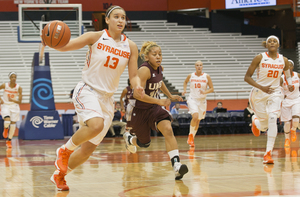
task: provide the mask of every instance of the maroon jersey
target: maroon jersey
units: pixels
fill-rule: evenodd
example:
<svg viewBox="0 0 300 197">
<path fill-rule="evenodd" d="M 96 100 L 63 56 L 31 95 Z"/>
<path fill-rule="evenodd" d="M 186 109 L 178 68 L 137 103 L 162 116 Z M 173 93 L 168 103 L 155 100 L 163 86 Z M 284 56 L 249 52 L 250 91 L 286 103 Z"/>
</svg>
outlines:
<svg viewBox="0 0 300 197">
<path fill-rule="evenodd" d="M 124 105 L 125 111 L 128 104 L 130 96 L 131 96 L 132 90 L 130 86 L 128 86 L 126 87 L 127 91 L 127 92 L 125 96 Z"/>
<path fill-rule="evenodd" d="M 144 90 L 147 95 L 154 98 L 160 98 L 159 94 L 161 86 L 162 86 L 163 80 L 162 67 L 160 66 L 155 70 L 147 63 L 149 62 L 144 62 L 140 67 L 140 68 L 144 66 L 148 67 L 150 71 L 151 77 L 151 78 L 147 80 L 145 90 Z M 141 109 L 148 109 L 154 105 L 154 104 L 147 103 L 137 100 L 136 99 L 135 107 Z"/>
</svg>

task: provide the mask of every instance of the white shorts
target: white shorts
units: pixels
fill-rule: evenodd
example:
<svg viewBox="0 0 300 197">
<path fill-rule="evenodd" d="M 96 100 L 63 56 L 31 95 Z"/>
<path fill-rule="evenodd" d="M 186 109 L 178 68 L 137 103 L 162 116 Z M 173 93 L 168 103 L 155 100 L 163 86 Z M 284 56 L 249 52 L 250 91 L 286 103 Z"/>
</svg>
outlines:
<svg viewBox="0 0 300 197">
<path fill-rule="evenodd" d="M 196 99 L 189 97 L 187 101 L 188 106 L 189 110 L 189 112 L 193 115 L 194 113 L 198 113 L 198 119 L 200 120 L 205 118 L 206 111 L 207 107 L 207 103 L 206 99 Z"/>
<path fill-rule="evenodd" d="M 3 119 L 7 116 L 9 116 L 11 121 L 15 122 L 19 121 L 20 117 L 20 108 L 18 104 L 2 104 L 1 107 L 1 114 Z"/>
<path fill-rule="evenodd" d="M 79 82 L 74 90 L 73 99 L 74 106 L 78 116 L 78 120 L 80 125 L 85 125 L 86 121 L 92 118 L 99 117 L 104 119 L 104 126 L 102 131 L 95 137 L 88 141 L 98 146 L 107 133 L 112 122 L 114 115 L 114 103 L 113 94 L 109 93 L 110 94 L 101 93 L 97 92 L 83 82 Z"/>
<path fill-rule="evenodd" d="M 276 112 L 278 116 L 278 119 L 280 116 L 281 104 L 283 100 L 283 92 L 281 87 L 278 87 L 272 94 L 268 94 L 260 90 L 261 89 L 253 88 L 251 91 L 249 100 L 252 108 L 253 109 L 255 114 L 260 121 L 264 121 L 269 119 L 268 118 L 269 114 L 273 112 L 274 113 Z"/>
<path fill-rule="evenodd" d="M 283 103 L 282 101 L 281 117 L 281 121 L 286 122 L 286 121 L 290 121 L 292 118 L 292 116 L 299 116 L 300 118 L 300 99 L 299 97 L 295 99 L 284 99 Z"/>
</svg>

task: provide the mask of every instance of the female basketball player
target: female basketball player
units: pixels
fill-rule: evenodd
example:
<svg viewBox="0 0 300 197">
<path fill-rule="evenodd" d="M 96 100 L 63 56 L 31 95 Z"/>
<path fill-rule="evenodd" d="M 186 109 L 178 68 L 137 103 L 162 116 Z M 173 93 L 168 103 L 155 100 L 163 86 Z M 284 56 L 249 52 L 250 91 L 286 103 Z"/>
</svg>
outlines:
<svg viewBox="0 0 300 197">
<path fill-rule="evenodd" d="M 291 60 L 287 60 L 289 61 L 290 73 L 292 77 L 292 84 L 294 88 L 295 89 L 291 92 L 290 92 L 286 82 L 285 79 L 285 75 L 282 75 L 281 80 L 281 84 L 283 88 L 284 92 L 285 98 L 282 103 L 281 114 L 281 119 L 284 123 L 285 141 L 285 147 L 290 147 L 290 133 L 291 135 L 291 139 L 294 143 L 295 142 L 297 138 L 296 131 L 299 121 L 300 113 L 300 107 L 299 86 L 299 82 L 300 74 L 293 72 L 294 64 L 295 63 Z M 291 125 L 291 121 L 292 123 L 292 128 Z"/>
<path fill-rule="evenodd" d="M 16 126 L 16 122 L 19 121 L 20 108 L 19 105 L 22 101 L 22 88 L 16 83 L 17 75 L 15 72 L 11 72 L 8 74 L 10 81 L 9 83 L 5 83 L 0 86 L 0 89 L 4 89 L 4 93 L 2 98 L 1 99 L 1 114 L 4 120 L 4 126 L 3 137 L 7 139 L 6 144 L 7 148 L 12 148 L 11 141 L 12 138 L 15 132 Z"/>
<path fill-rule="evenodd" d="M 281 75 L 283 71 L 288 71 L 289 67 L 288 59 L 277 53 L 279 45 L 279 39 L 275 36 L 269 36 L 266 41 L 263 42 L 263 46 L 269 50 L 264 53 L 259 54 L 254 58 L 245 75 L 244 80 L 249 84 L 253 86 L 253 90 L 252 88 L 249 101 L 254 111 L 254 115 L 252 117 L 252 131 L 255 136 L 259 136 L 261 131 L 265 131 L 268 129 L 267 133 L 268 137 L 267 143 L 266 152 L 263 159 L 263 163 L 268 164 L 272 164 L 275 162 L 272 158 L 272 152 L 277 134 L 277 119 L 280 114 L 280 109 L 281 103 L 283 99 L 283 94 L 282 89 L 280 86 L 280 81 Z M 289 89 L 292 89 L 292 81 L 291 77 L 290 72 L 285 72 L 288 85 Z M 255 82 L 252 78 L 253 73 L 257 68 L 257 79 Z"/>
<path fill-rule="evenodd" d="M 155 42 L 147 41 L 142 45 L 140 53 L 141 58 L 145 61 L 140 67 L 138 71 L 138 74 L 141 80 L 141 84 L 145 89 L 145 94 L 142 99 L 139 95 L 135 95 L 135 89 L 133 95 L 135 99 L 135 104 L 131 100 L 128 105 L 126 115 L 127 121 L 127 126 L 130 132 L 125 132 L 123 136 L 126 143 L 126 147 L 130 152 L 135 153 L 136 151 L 136 146 L 143 148 L 149 147 L 151 140 L 150 135 L 151 129 L 155 131 L 160 131 L 165 138 L 166 149 L 170 158 L 175 174 L 175 179 L 178 180 L 182 178 L 188 171 L 187 165 L 180 163 L 179 154 L 176 138 L 174 136 L 171 124 L 172 119 L 171 114 L 162 106 L 169 106 L 171 102 L 170 100 L 175 100 L 182 101 L 181 97 L 177 95 L 175 96 L 170 93 L 163 81 L 163 77 L 161 64 L 162 60 L 162 55 L 161 48 Z M 159 93 L 160 89 L 169 99 L 167 99 L 159 99 Z M 129 133 L 136 133 L 132 135 Z"/>
<path fill-rule="evenodd" d="M 212 80 L 208 74 L 202 72 L 203 68 L 203 63 L 199 60 L 195 62 L 195 66 L 196 72 L 189 74 L 185 80 L 183 86 L 184 90 L 182 94 L 184 96 L 186 93 L 187 84 L 190 82 L 190 94 L 188 99 L 187 102 L 189 110 L 192 115 L 192 119 L 190 125 L 190 129 L 188 138 L 187 143 L 192 147 L 194 147 L 194 138 L 198 130 L 199 124 L 201 120 L 205 118 L 206 110 L 207 109 L 206 94 L 210 93 L 214 91 Z M 209 87 L 209 89 L 207 89 L 207 84 Z"/>
<path fill-rule="evenodd" d="M 65 46 L 57 50 L 62 51 L 67 51 L 76 50 L 88 45 L 89 49 L 84 67 L 82 73 L 82 81 L 78 83 L 74 90 L 73 100 L 81 127 L 66 143 L 56 150 L 57 156 L 55 163 L 57 169 L 51 177 L 51 181 L 56 184 L 57 190 L 69 190 L 64 177 L 69 172 L 86 161 L 105 136 L 111 124 L 114 114 L 113 94 L 117 90 L 120 77 L 128 63 L 129 77 L 132 85 L 138 95 L 143 97 L 144 91 L 140 84 L 140 80 L 137 74 L 137 66 L 138 50 L 136 44 L 121 33 L 124 29 L 126 21 L 126 14 L 123 8 L 119 6 L 112 6 L 106 10 L 106 16 L 105 20 L 108 25 L 108 30 L 96 32 L 88 32 L 75 39 L 72 40 Z"/>
</svg>

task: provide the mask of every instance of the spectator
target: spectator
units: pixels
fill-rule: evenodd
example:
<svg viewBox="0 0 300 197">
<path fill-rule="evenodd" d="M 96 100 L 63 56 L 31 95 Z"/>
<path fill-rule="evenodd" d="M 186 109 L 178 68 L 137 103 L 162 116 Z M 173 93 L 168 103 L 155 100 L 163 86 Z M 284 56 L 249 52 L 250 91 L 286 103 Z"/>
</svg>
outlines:
<svg viewBox="0 0 300 197">
<path fill-rule="evenodd" d="M 172 109 L 170 113 L 173 115 L 174 114 L 178 114 L 179 112 L 180 107 L 180 103 L 176 103 L 174 108 Z"/>
<path fill-rule="evenodd" d="M 120 135 L 123 135 L 125 131 L 126 125 L 126 123 L 120 121 L 122 117 L 121 114 L 121 106 L 120 102 L 116 102 L 115 107 L 114 113 L 114 117 L 110 127 L 109 129 L 112 135 L 112 137 L 116 137 L 115 136 L 114 126 L 120 126 L 121 128 Z"/>
<path fill-rule="evenodd" d="M 218 102 L 217 105 L 218 106 L 213 109 L 213 113 L 217 113 L 217 109 L 224 109 L 222 106 L 222 102 Z"/>
<path fill-rule="evenodd" d="M 251 107 L 250 103 L 248 101 L 248 104 L 247 108 L 244 109 L 244 119 L 248 124 L 250 128 L 252 125 L 252 117 L 254 114 L 254 112 L 252 108 Z"/>
</svg>

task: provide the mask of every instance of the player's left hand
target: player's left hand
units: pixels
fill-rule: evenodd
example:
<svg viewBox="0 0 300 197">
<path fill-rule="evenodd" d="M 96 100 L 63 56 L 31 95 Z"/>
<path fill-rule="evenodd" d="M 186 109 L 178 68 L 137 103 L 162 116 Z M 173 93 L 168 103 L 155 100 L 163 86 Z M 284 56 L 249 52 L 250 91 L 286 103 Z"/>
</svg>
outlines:
<svg viewBox="0 0 300 197">
<path fill-rule="evenodd" d="M 201 89 L 199 90 L 201 94 L 206 94 L 204 93 L 206 92 Z"/>
<path fill-rule="evenodd" d="M 288 85 L 288 88 L 290 92 L 293 92 L 294 90 L 294 86 L 292 85 Z"/>
<path fill-rule="evenodd" d="M 183 101 L 182 97 L 178 95 L 173 95 L 169 98 L 172 100 Z"/>
</svg>

